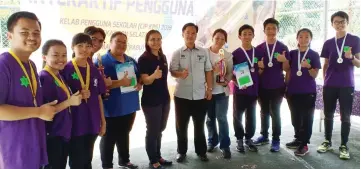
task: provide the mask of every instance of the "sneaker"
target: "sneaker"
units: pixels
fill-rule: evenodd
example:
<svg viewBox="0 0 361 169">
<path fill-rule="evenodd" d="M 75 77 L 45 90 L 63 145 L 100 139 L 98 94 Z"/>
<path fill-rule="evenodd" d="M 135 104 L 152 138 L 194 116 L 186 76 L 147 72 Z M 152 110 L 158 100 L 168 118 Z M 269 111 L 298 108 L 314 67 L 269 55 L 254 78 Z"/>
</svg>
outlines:
<svg viewBox="0 0 361 169">
<path fill-rule="evenodd" d="M 159 161 L 160 164 L 166 166 L 172 165 L 174 163 L 172 161 L 166 160 L 162 158 L 160 158 Z"/>
<path fill-rule="evenodd" d="M 318 147 L 317 152 L 322 153 L 324 153 L 328 151 L 332 150 L 332 143 L 329 141 L 328 140 L 324 141 L 321 145 L 321 146 Z"/>
<path fill-rule="evenodd" d="M 152 169 L 165 169 L 159 162 L 158 163 L 152 164 L 151 164 L 148 166 Z"/>
<path fill-rule="evenodd" d="M 213 152 L 215 150 L 216 146 L 208 145 L 207 148 L 207 152 Z"/>
<path fill-rule="evenodd" d="M 269 144 L 269 139 L 263 136 L 258 137 L 254 142 L 254 145 L 258 146 L 263 145 Z"/>
<path fill-rule="evenodd" d="M 204 155 L 199 155 L 197 156 L 201 159 L 200 160 L 204 162 L 208 162 L 209 160 L 206 154 L 202 154 Z"/>
<path fill-rule="evenodd" d="M 231 153 L 229 148 L 224 148 L 226 149 L 221 149 L 222 154 L 223 158 L 228 159 L 232 158 L 231 157 Z"/>
<path fill-rule="evenodd" d="M 270 151 L 273 152 L 278 152 L 280 149 L 280 141 L 278 141 L 272 140 L 272 143 Z"/>
<path fill-rule="evenodd" d="M 350 158 L 350 156 L 348 147 L 344 145 L 341 145 L 341 147 L 339 147 L 340 154 L 339 158 L 345 160 L 351 159 Z"/>
<path fill-rule="evenodd" d="M 292 142 L 286 143 L 286 147 L 291 149 L 295 149 L 299 148 L 300 144 L 301 146 L 301 141 L 300 141 L 296 139 L 295 138 Z"/>
<path fill-rule="evenodd" d="M 249 139 L 247 139 L 245 143 L 247 146 L 249 151 L 253 152 L 257 152 L 258 150 L 258 148 L 254 145 L 253 140 Z"/>
<path fill-rule="evenodd" d="M 294 153 L 296 156 L 305 156 L 308 152 L 309 154 L 308 146 L 307 145 L 305 146 L 300 145 Z"/>
<path fill-rule="evenodd" d="M 236 148 L 238 152 L 244 153 L 245 152 L 243 143 L 243 139 L 239 139 L 241 140 L 237 140 L 237 144 Z"/>
<path fill-rule="evenodd" d="M 134 164 L 133 164 L 130 162 L 127 163 L 118 165 L 121 167 L 128 169 L 138 169 L 138 166 Z"/>
</svg>

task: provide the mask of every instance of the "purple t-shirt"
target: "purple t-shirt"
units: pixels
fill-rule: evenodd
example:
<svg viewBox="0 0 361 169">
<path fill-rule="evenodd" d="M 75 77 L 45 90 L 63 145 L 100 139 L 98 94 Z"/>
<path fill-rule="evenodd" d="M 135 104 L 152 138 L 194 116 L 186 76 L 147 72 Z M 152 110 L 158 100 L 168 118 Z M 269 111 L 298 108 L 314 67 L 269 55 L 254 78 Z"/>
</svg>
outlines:
<svg viewBox="0 0 361 169">
<path fill-rule="evenodd" d="M 46 143 L 45 122 L 38 118 L 33 118 L 29 119 L 12 121 L 0 121 L 0 169 L 18 169 L 22 168 L 31 169 L 38 169 L 42 166 L 48 164 L 46 148 Z M 26 77 L 17 61 L 12 57 L 10 53 L 6 52 L 0 55 L 0 104 L 5 104 L 23 107 L 34 107 L 32 94 Z M 42 105 L 43 102 L 42 97 L 42 88 L 38 80 L 36 96 L 38 106 Z M 31 77 L 30 65 L 27 63 L 23 63 L 28 75 Z M 37 79 L 38 77 L 35 64 L 31 62 L 33 68 Z"/>
<path fill-rule="evenodd" d="M 52 122 L 46 122 L 46 127 L 48 135 L 53 137 L 56 136 L 62 136 L 65 141 L 69 141 L 71 136 L 71 124 L 72 126 L 71 114 L 68 107 L 62 111 L 57 113 L 54 118 Z M 66 93 L 50 74 L 47 71 L 43 70 L 40 73 L 40 81 L 42 85 L 44 103 L 53 102 L 51 101 L 58 100 L 58 104 L 68 99 Z M 59 76 L 61 75 L 56 75 L 60 79 L 65 79 Z"/>
<path fill-rule="evenodd" d="M 288 59 L 290 63 L 290 77 L 287 89 L 287 93 L 292 94 L 301 94 L 316 93 L 316 82 L 314 78 L 310 75 L 308 70 L 307 68 L 303 68 L 301 67 L 302 74 L 301 76 L 297 76 L 298 66 L 298 50 L 291 50 Z M 305 58 L 309 63 L 313 69 L 314 68 L 321 69 L 320 57 L 319 57 L 318 53 L 314 51 L 310 48 Z M 301 52 L 300 55 L 300 61 L 304 56 L 305 52 Z"/>
<path fill-rule="evenodd" d="M 337 61 L 338 55 L 334 38 L 331 38 L 324 43 L 323 48 L 320 56 L 326 59 L 329 59 L 329 65 L 326 71 L 324 86 L 335 87 L 354 87 L 354 66 L 350 59 L 345 58 L 345 53 L 343 49 L 342 52 L 343 63 L 339 64 Z M 360 38 L 354 35 L 348 34 L 345 41 L 344 49 L 348 47 L 352 47 L 352 54 L 354 55 L 360 53 Z M 337 39 L 337 44 L 340 50 L 344 38 Z"/>
<path fill-rule="evenodd" d="M 262 43 L 256 47 L 256 48 L 262 52 L 262 56 L 265 67 L 263 72 L 260 76 L 260 87 L 266 89 L 276 89 L 285 87 L 284 76 L 283 72 L 282 63 L 277 61 L 278 60 L 274 57 L 276 56 L 283 53 L 283 51 L 286 51 L 286 58 L 288 57 L 289 53 L 289 51 L 286 45 L 279 41 L 277 41 L 273 56 L 272 57 L 272 61 L 273 65 L 272 67 L 268 67 L 269 60 L 268 56 L 268 52 L 266 46 L 266 42 Z M 271 54 L 274 44 L 269 44 L 269 50 Z"/>
<path fill-rule="evenodd" d="M 98 96 L 105 93 L 106 88 L 105 85 L 104 80 L 95 66 L 90 66 L 90 83 L 89 87 L 90 93 L 90 98 L 87 99 L 87 103 L 85 100 L 82 100 L 82 103 L 78 106 L 71 107 L 72 121 L 72 136 L 80 136 L 90 134 L 98 134 L 100 130 L 101 117 L 100 110 L 99 100 Z M 80 81 L 77 75 L 73 65 L 70 60 L 66 65 L 64 69 L 61 73 L 64 79 L 71 89 L 72 93 L 75 93 L 82 90 Z M 86 81 L 86 68 L 78 66 L 79 70 L 82 75 L 84 82 Z"/>
<path fill-rule="evenodd" d="M 255 57 L 254 66 L 255 70 L 254 72 L 250 72 L 253 81 L 253 85 L 248 87 L 244 90 L 239 89 L 235 84 L 233 90 L 234 90 L 236 94 L 241 94 L 245 95 L 258 96 L 259 80 L 258 70 L 258 66 L 257 62 L 261 59 L 262 55 L 262 51 L 259 50 L 255 48 Z M 248 64 L 250 69 L 251 69 L 251 65 L 248 60 L 244 52 L 241 48 L 237 48 L 236 50 L 232 52 L 233 58 L 233 65 L 235 65 L 245 62 L 249 63 Z M 246 50 L 247 53 L 251 60 L 252 56 L 253 49 L 249 49 L 251 50 Z"/>
</svg>

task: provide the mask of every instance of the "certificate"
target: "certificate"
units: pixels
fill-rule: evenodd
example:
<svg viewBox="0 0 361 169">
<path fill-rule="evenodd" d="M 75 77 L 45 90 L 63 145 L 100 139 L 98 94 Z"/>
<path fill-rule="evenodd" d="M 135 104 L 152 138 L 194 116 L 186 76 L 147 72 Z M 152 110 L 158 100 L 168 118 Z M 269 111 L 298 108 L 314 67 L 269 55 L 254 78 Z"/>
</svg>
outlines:
<svg viewBox="0 0 361 169">
<path fill-rule="evenodd" d="M 127 62 L 120 64 L 116 64 L 115 67 L 118 80 L 124 79 L 123 78 L 126 71 L 128 74 L 128 78 L 131 79 L 131 85 L 127 87 L 125 87 L 121 86 L 120 89 L 121 93 L 128 93 L 136 90 L 135 86 L 137 85 L 137 79 L 134 68 L 134 63 L 132 62 Z"/>
<path fill-rule="evenodd" d="M 235 65 L 234 66 L 234 73 L 236 77 L 237 82 L 239 89 L 242 89 L 244 87 L 248 87 L 253 85 L 253 81 L 251 75 L 248 64 L 247 62 L 245 62 Z"/>
</svg>

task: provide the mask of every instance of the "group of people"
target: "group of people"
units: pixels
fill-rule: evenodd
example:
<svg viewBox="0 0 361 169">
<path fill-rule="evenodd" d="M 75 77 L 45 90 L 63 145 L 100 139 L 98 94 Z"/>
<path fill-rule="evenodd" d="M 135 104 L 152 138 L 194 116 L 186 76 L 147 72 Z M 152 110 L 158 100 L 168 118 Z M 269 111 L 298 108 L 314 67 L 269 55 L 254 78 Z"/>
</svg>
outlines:
<svg viewBox="0 0 361 169">
<path fill-rule="evenodd" d="M 265 42 L 255 47 L 251 45 L 254 37 L 254 28 L 249 25 L 243 25 L 239 28 L 238 35 L 242 45 L 231 53 L 222 48 L 227 41 L 227 32 L 222 29 L 216 29 L 212 36 L 212 45 L 206 49 L 195 45 L 198 29 L 194 23 L 186 23 L 181 30 L 185 44 L 174 52 L 169 63 L 162 49 L 162 34 L 156 30 L 150 30 L 145 37 L 145 51 L 137 61 L 125 54 L 127 47 L 127 35 L 121 32 L 114 32 L 110 38 L 110 49 L 102 56 L 94 56 L 103 45 L 106 35 L 103 29 L 91 26 L 73 37 L 71 47 L 73 52 L 71 61 L 67 61 L 67 47 L 61 40 L 49 40 L 42 45 L 43 68 L 38 75 L 36 65 L 29 59 L 30 55 L 41 46 L 41 24 L 36 15 L 30 12 L 20 11 L 10 16 L 7 23 L 7 35 L 11 45 L 10 51 L 0 54 L 0 168 L 9 169 L 25 168 L 32 169 L 65 169 L 68 158 L 70 169 L 91 169 L 94 145 L 97 137 L 101 135 L 100 148 L 103 169 L 113 169 L 113 152 L 116 144 L 118 155 L 118 166 L 134 169 L 139 167 L 129 161 L 129 136 L 138 110 L 142 107 L 146 121 L 146 149 L 149 159 L 149 167 L 161 169 L 168 165 L 172 165 L 172 161 L 164 159 L 161 154 L 161 146 L 162 134 L 167 124 L 171 101 L 167 83 L 168 73 L 176 80 L 174 97 L 176 121 L 177 145 L 177 163 L 185 161 L 188 148 L 188 126 L 191 116 L 194 124 L 194 138 L 195 150 L 201 161 L 208 161 L 207 152 L 213 152 L 218 145 L 224 158 L 231 158 L 229 129 L 227 115 L 230 90 L 229 82 L 233 81 L 233 125 L 237 142 L 237 151 L 244 153 L 246 147 L 249 151 L 258 152 L 257 146 L 270 143 L 268 130 L 271 116 L 272 122 L 272 131 L 271 152 L 278 152 L 280 148 L 281 123 L 280 108 L 283 98 L 287 98 L 295 133 L 294 140 L 285 145 L 290 148 L 295 148 L 295 155 L 303 156 L 307 154 L 311 136 L 316 96 L 316 78 L 321 67 L 320 56 L 326 60 L 323 66 L 324 86 L 325 140 L 318 148 L 318 152 L 323 153 L 332 149 L 332 141 L 333 117 L 338 99 L 341 107 L 341 134 L 340 159 L 350 159 L 347 146 L 354 88 L 354 66 L 359 67 L 360 39 L 346 31 L 349 20 L 348 15 L 340 10 L 331 16 L 331 23 L 336 31 L 336 36 L 325 42 L 320 55 L 309 47 L 313 36 L 311 30 L 304 28 L 297 32 L 298 49 L 289 51 L 288 47 L 276 39 L 280 23 L 272 17 L 264 21 Z M 251 86 L 239 88 L 233 67 L 239 64 L 246 64 L 253 82 Z M 257 100 L 261 107 L 261 136 L 254 140 L 256 121 L 256 108 Z M 130 72 L 126 71 L 119 73 L 119 66 L 130 66 Z M 204 132 L 205 120 L 208 131 L 208 144 Z M 138 90 L 143 90 L 140 104 Z M 245 127 L 241 122 L 245 113 Z M 219 133 L 217 129 L 216 120 L 218 121 Z"/>
</svg>

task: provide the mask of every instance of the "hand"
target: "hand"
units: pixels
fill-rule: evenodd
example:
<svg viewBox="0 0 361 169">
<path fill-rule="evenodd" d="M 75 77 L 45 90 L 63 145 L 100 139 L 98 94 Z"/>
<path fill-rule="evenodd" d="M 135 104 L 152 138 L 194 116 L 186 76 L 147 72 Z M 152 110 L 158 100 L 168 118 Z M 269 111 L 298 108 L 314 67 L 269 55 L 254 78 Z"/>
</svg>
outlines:
<svg viewBox="0 0 361 169">
<path fill-rule="evenodd" d="M 39 109 L 39 113 L 38 118 L 39 118 L 46 121 L 52 121 L 53 119 L 53 118 L 57 112 L 56 111 L 55 105 L 56 105 L 58 101 L 56 100 L 53 101 L 45 104 L 43 104 Z"/>
<path fill-rule="evenodd" d="M 152 75 L 155 79 L 159 79 L 162 78 L 162 70 L 159 69 L 159 66 L 157 66 L 157 67 L 153 74 Z"/>
<path fill-rule="evenodd" d="M 228 85 L 228 82 L 226 81 L 222 83 L 216 83 L 221 86 L 225 86 Z"/>
<path fill-rule="evenodd" d="M 101 121 L 101 126 L 100 131 L 98 135 L 100 136 L 104 136 L 106 132 L 106 123 L 104 120 L 102 123 Z"/>
<path fill-rule="evenodd" d="M 346 52 L 345 53 L 345 58 L 350 59 L 352 59 L 353 55 L 352 57 L 352 47 L 350 47 L 350 49 Z"/>
<path fill-rule="evenodd" d="M 208 100 L 211 100 L 212 98 L 212 91 L 210 90 L 206 90 L 206 94 L 205 98 Z"/>
<path fill-rule="evenodd" d="M 301 67 L 309 69 L 311 68 L 311 65 L 308 63 L 306 59 L 304 59 L 301 63 Z"/>
<path fill-rule="evenodd" d="M 276 58 L 278 62 L 282 62 L 282 63 L 287 61 L 286 56 L 286 51 L 283 51 L 282 54 L 278 55 L 278 57 Z"/>
<path fill-rule="evenodd" d="M 112 84 L 112 80 L 109 76 L 108 78 L 104 78 L 104 80 L 106 87 L 113 85 Z"/>
<path fill-rule="evenodd" d="M 263 57 L 262 58 L 259 62 L 258 60 L 258 64 L 257 62 L 259 68 L 264 69 L 265 68 L 264 64 Z"/>
<path fill-rule="evenodd" d="M 220 62 L 217 62 L 213 67 L 213 71 L 216 75 L 217 74 L 220 72 Z"/>
<path fill-rule="evenodd" d="M 121 80 L 123 84 L 122 86 L 127 87 L 131 85 L 131 79 L 128 78 L 128 72 L 126 72 L 125 71 L 124 76 Z"/>
<path fill-rule="evenodd" d="M 187 68 L 183 70 L 182 73 L 182 74 L 180 78 L 182 79 L 186 79 L 188 76 L 189 75 L 188 68 Z"/>
<path fill-rule="evenodd" d="M 142 88 L 142 84 L 138 83 L 136 83 L 138 84 L 133 87 L 136 88 L 137 91 L 140 91 Z"/>
<path fill-rule="evenodd" d="M 244 86 L 240 89 L 242 90 L 246 90 L 247 88 L 247 86 Z"/>
<path fill-rule="evenodd" d="M 72 95 L 68 100 L 69 106 L 77 106 L 81 104 L 82 95 L 81 95 L 79 91 L 78 91 Z"/>
<path fill-rule="evenodd" d="M 90 90 L 81 90 L 82 99 L 86 99 L 90 98 L 90 93 L 91 95 Z"/>
</svg>

